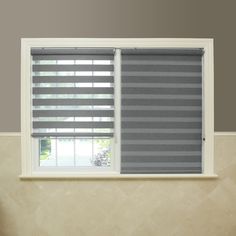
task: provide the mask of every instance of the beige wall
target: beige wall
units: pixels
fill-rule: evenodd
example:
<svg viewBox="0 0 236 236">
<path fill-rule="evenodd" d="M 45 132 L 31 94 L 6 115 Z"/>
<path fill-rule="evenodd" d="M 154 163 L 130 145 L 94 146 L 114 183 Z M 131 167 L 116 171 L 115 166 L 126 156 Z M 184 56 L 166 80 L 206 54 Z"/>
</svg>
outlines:
<svg viewBox="0 0 236 236">
<path fill-rule="evenodd" d="M 233 108 L 236 97 L 235 86 L 236 88 L 235 71 L 235 54 L 236 48 L 235 44 L 236 34 L 235 28 L 236 16 L 235 11 L 236 5 L 236 1 L 230 0 L 179 0 L 177 1 L 171 0 L 78 0 L 0 0 L 0 63 L 1 67 L 0 80 L 0 132 L 20 131 L 20 38 L 23 37 L 211 37 L 215 39 L 215 131 L 236 131 L 236 112 Z"/>
<path fill-rule="evenodd" d="M 212 180 L 101 180 L 95 180 L 27 181 L 19 180 L 20 168 L 20 137 L 0 137 L 0 156 L 1 160 L 0 171 L 0 236 L 129 236 L 236 236 L 236 146 L 236 136 L 216 136 L 215 141 L 215 160 L 216 172 L 220 178 Z"/>
</svg>

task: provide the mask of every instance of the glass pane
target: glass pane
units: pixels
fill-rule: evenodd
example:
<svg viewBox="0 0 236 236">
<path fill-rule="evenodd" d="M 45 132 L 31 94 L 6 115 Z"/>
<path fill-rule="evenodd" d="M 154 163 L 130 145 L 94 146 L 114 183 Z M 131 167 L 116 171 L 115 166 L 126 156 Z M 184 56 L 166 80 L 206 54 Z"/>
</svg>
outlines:
<svg viewBox="0 0 236 236">
<path fill-rule="evenodd" d="M 112 61 L 108 60 L 94 60 L 93 63 L 95 65 L 109 65 L 113 63 Z"/>
<path fill-rule="evenodd" d="M 69 139 L 63 138 L 58 138 L 57 141 L 57 162 L 58 166 L 63 166 L 65 167 L 70 166 L 74 166 L 74 140 L 73 138 Z"/>
<path fill-rule="evenodd" d="M 112 72 L 108 71 L 94 71 L 94 74 L 92 75 L 97 76 L 111 76 L 112 74 Z"/>
<path fill-rule="evenodd" d="M 55 60 L 35 60 L 34 59 L 33 64 L 39 64 L 43 65 L 43 64 L 47 65 L 52 64 L 57 64 Z"/>
<path fill-rule="evenodd" d="M 74 60 L 59 60 L 58 59 L 57 64 L 63 65 L 70 64 L 74 64 Z"/>
<path fill-rule="evenodd" d="M 81 139 L 76 139 L 75 142 L 76 166 L 83 167 L 89 167 L 93 166 L 92 162 L 93 152 L 93 144 L 92 139 L 80 138 Z"/>
<path fill-rule="evenodd" d="M 63 167 L 99 167 L 111 167 L 111 138 L 43 138 L 39 140 L 40 164 L 40 166 L 49 167 L 54 167 L 58 166 Z"/>
<path fill-rule="evenodd" d="M 92 76 L 93 74 L 93 72 L 89 71 L 76 71 L 75 74 L 77 76 Z"/>
<path fill-rule="evenodd" d="M 45 166 L 47 167 L 52 166 L 56 166 L 56 143 L 54 139 L 46 138 L 48 139 L 41 139 L 39 140 L 39 144 L 40 162 L 40 166 Z"/>
<path fill-rule="evenodd" d="M 92 64 L 92 60 L 76 60 L 76 64 L 85 65 L 87 65 Z"/>
</svg>

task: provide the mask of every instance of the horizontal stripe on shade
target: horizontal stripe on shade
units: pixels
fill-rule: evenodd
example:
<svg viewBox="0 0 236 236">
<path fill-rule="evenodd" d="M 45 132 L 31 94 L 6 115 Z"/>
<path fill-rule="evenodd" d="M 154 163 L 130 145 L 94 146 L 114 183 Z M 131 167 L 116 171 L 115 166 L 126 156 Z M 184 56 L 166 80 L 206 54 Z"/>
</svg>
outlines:
<svg viewBox="0 0 236 236">
<path fill-rule="evenodd" d="M 123 118 L 128 117 L 200 117 L 202 116 L 202 112 L 200 111 L 171 111 L 169 110 L 165 111 L 161 110 L 163 111 L 157 110 L 159 111 L 153 110 L 148 111 L 146 110 L 122 110 L 122 114 Z"/>
<path fill-rule="evenodd" d="M 71 99 L 33 99 L 33 105 L 36 106 L 54 106 L 52 105 L 61 106 L 77 106 L 75 105 L 82 106 L 84 105 L 89 106 L 97 105 L 96 106 L 100 105 L 110 106 L 114 105 L 114 100 L 112 99 L 73 99 L 69 98 Z"/>
<path fill-rule="evenodd" d="M 151 105 L 145 106 L 146 105 L 142 106 L 137 104 L 136 106 L 122 106 L 122 110 L 127 110 L 129 111 L 134 110 L 153 111 L 151 110 L 164 111 L 201 111 L 202 109 L 202 107 L 200 106 L 149 106 Z"/>
<path fill-rule="evenodd" d="M 164 167 L 156 168 L 157 167 L 149 169 L 147 168 L 143 169 L 139 169 L 135 168 L 136 169 L 126 168 L 122 168 L 121 173 L 122 174 L 157 174 L 157 173 L 160 174 L 198 174 L 202 173 L 202 172 L 201 168 L 185 168 L 187 169 L 179 168 L 180 169 L 174 168 L 162 168 Z"/>
<path fill-rule="evenodd" d="M 135 144 L 141 145 L 145 144 L 146 145 L 177 145 L 181 144 L 182 145 L 188 145 L 190 144 L 197 145 L 201 144 L 201 140 L 185 140 L 187 139 L 181 140 L 149 140 L 139 140 L 133 139 L 135 140 L 130 140 L 124 139 L 123 143 L 126 145 L 137 145 Z"/>
<path fill-rule="evenodd" d="M 138 129 L 147 128 L 157 128 L 180 129 L 185 128 L 183 129 L 194 128 L 201 128 L 201 122 L 163 122 L 139 122 L 133 121 L 135 122 L 122 122 L 122 128 L 140 128 Z"/>
<path fill-rule="evenodd" d="M 33 76 L 33 83 L 114 83 L 114 79 L 113 76 Z"/>
<path fill-rule="evenodd" d="M 80 54 L 70 55 L 59 55 L 53 54 L 55 55 L 33 55 L 33 60 L 37 61 L 54 60 L 60 61 L 61 60 L 65 61 L 66 60 L 108 60 L 112 61 L 114 56 L 112 55 L 93 55 Z"/>
<path fill-rule="evenodd" d="M 200 144 L 192 145 L 171 145 L 169 144 L 163 145 L 143 144 L 144 145 L 136 144 L 138 145 L 132 144 L 122 144 L 122 151 L 139 151 L 143 153 L 145 156 L 145 150 L 152 151 L 157 151 L 157 155 L 158 155 L 158 151 L 199 151 L 201 150 L 201 146 Z"/>
<path fill-rule="evenodd" d="M 201 122 L 202 118 L 200 117 L 144 117 L 124 117 L 122 121 L 125 122 L 160 122 L 158 121 L 163 122 Z"/>
<path fill-rule="evenodd" d="M 57 55 L 59 60 L 62 56 L 69 55 L 74 55 L 81 56 L 79 55 L 91 56 L 91 58 L 94 58 L 94 56 L 107 56 L 111 55 L 113 59 L 114 49 L 112 48 L 48 48 L 50 47 L 44 48 L 36 48 L 36 47 L 31 49 L 31 55 L 35 56 L 38 55 L 44 56 L 46 57 L 49 55 Z M 35 60 L 34 57 L 33 60 Z"/>
<path fill-rule="evenodd" d="M 126 77 L 129 76 L 141 77 L 139 76 L 148 77 L 154 77 L 158 76 L 171 77 L 176 77 L 174 76 L 181 77 L 197 77 L 201 76 L 201 72 L 185 72 L 167 71 L 133 71 L 123 71 L 121 75 Z"/>
<path fill-rule="evenodd" d="M 122 91 L 121 132 L 121 173 L 127 174 L 152 173 L 201 173 L 202 167 L 201 153 L 202 149 L 202 65 L 201 58 L 204 50 L 198 49 L 126 49 L 122 51 Z"/>
<path fill-rule="evenodd" d="M 159 75 L 161 76 L 155 75 L 157 76 L 150 76 L 152 77 L 144 76 L 122 76 L 122 84 L 125 83 L 139 83 L 143 84 L 154 83 L 201 83 L 201 76 L 197 77 L 197 76 L 190 77 L 186 76 L 187 77 L 181 76 L 169 76 Z"/>
<path fill-rule="evenodd" d="M 144 60 L 146 59 L 141 60 L 137 58 L 137 60 L 135 60 L 135 57 L 132 61 L 129 57 L 129 60 L 122 60 L 122 65 L 139 65 L 143 66 L 148 65 L 146 66 L 153 65 L 162 65 L 183 66 L 181 65 L 188 66 L 197 66 L 201 65 L 201 62 L 198 60 L 194 61 L 184 60 L 183 59 L 178 61 L 176 58 L 172 60 L 157 60 L 156 57 L 152 59 L 156 59 L 156 60 Z"/>
<path fill-rule="evenodd" d="M 191 134 L 196 134 L 200 133 L 201 135 L 201 130 L 198 128 L 193 128 L 189 129 L 185 128 L 179 129 L 175 128 L 124 128 L 126 129 L 122 129 L 121 132 L 123 134 L 131 133 L 134 134 L 136 133 L 136 135 L 139 134 L 147 134 L 145 133 L 155 134 L 160 133 L 160 134 L 164 133 L 169 134 L 181 134 L 185 133 L 188 134 L 193 133 Z"/>
<path fill-rule="evenodd" d="M 201 88 L 201 84 L 193 83 L 180 83 L 182 84 L 176 83 L 158 83 L 160 84 L 154 83 L 144 83 L 140 84 L 132 83 L 126 83 L 124 87 L 127 88 Z"/>
<path fill-rule="evenodd" d="M 196 99 L 201 100 L 202 98 L 202 96 L 200 95 L 190 95 L 172 94 L 163 95 L 155 94 L 148 94 L 150 95 L 142 94 L 125 94 L 121 97 L 124 99 Z"/>
<path fill-rule="evenodd" d="M 179 94 L 183 95 L 187 94 L 192 95 L 197 95 L 201 94 L 202 90 L 201 88 L 128 88 L 130 87 L 126 88 L 123 84 L 122 89 L 122 93 L 125 94 L 166 94 L 164 95 L 171 94 Z"/>
<path fill-rule="evenodd" d="M 156 150 L 154 151 L 145 150 L 145 153 L 140 151 L 122 151 L 122 158 L 128 156 L 134 156 L 141 157 L 139 158 L 146 156 L 144 157 L 150 156 L 154 157 L 159 156 L 176 156 L 197 155 L 201 155 L 201 151 L 169 151 L 159 151 L 157 152 Z"/>
<path fill-rule="evenodd" d="M 201 100 L 182 99 L 177 99 L 179 100 L 173 99 L 122 99 L 122 104 L 125 106 L 130 106 L 138 104 L 139 105 L 146 105 L 153 106 L 151 105 L 164 106 L 190 106 L 188 105 L 195 106 L 201 106 Z"/>
<path fill-rule="evenodd" d="M 148 156 L 145 158 L 145 162 L 147 163 L 164 162 L 197 162 L 201 162 L 201 155 L 184 155 L 182 156 Z M 140 155 L 139 157 L 135 156 L 125 156 L 124 159 L 123 163 L 132 162 L 135 160 L 142 163 L 143 159 Z"/>
<path fill-rule="evenodd" d="M 185 140 L 183 141 L 190 140 L 199 141 L 200 143 L 201 137 L 201 133 L 173 133 L 161 133 L 161 130 L 160 132 L 154 133 L 141 133 L 143 132 L 135 133 L 122 133 L 121 137 L 125 144 L 126 142 L 127 144 L 127 140 L 131 140 L 131 141 L 139 143 L 139 139 L 142 142 L 146 140 L 150 141 L 151 142 L 152 140 L 157 141 L 164 141 L 169 140 L 171 141 L 176 140 L 180 141 Z"/>
<path fill-rule="evenodd" d="M 140 111 L 140 110 L 147 111 L 201 111 L 202 109 L 202 107 L 198 106 L 141 106 L 137 104 L 136 106 L 123 106 L 122 109 L 124 111 L 133 111 L 131 110 Z"/>
<path fill-rule="evenodd" d="M 114 111 L 112 110 L 33 110 L 33 117 L 114 117 Z"/>
<path fill-rule="evenodd" d="M 42 129 L 48 128 L 46 129 L 55 128 L 92 128 L 113 128 L 113 122 L 106 122 L 102 121 L 96 122 L 95 121 L 91 122 L 87 122 L 69 121 L 52 121 L 54 122 L 46 121 L 33 121 L 33 128 L 36 129 Z"/>
<path fill-rule="evenodd" d="M 113 65 L 39 65 L 35 64 L 37 65 L 33 65 L 33 72 L 44 72 L 51 71 L 55 72 L 66 71 L 74 71 L 72 72 L 79 71 L 113 71 Z"/>
<path fill-rule="evenodd" d="M 202 172 L 201 168 L 176 168 L 178 167 L 172 168 L 162 168 L 164 167 L 156 168 L 158 167 L 152 168 L 143 168 L 145 169 L 139 168 L 133 168 L 135 169 L 130 168 L 126 168 L 122 167 L 121 174 L 158 174 L 156 173 L 161 174 L 198 174 L 202 173 Z"/>
<path fill-rule="evenodd" d="M 73 132 L 65 133 L 49 132 L 45 133 L 41 132 L 42 133 L 32 133 L 31 137 L 113 137 L 113 133 L 98 133 L 94 132 L 90 133 L 83 133 Z"/>
<path fill-rule="evenodd" d="M 102 88 L 89 88 L 85 87 L 81 88 L 67 87 L 62 88 L 52 87 L 34 87 L 33 90 L 33 94 L 112 94 L 114 93 L 114 89 L 110 87 Z"/>
<path fill-rule="evenodd" d="M 146 72 L 144 71 L 153 72 L 182 72 L 180 73 L 189 72 L 191 73 L 196 72 L 201 72 L 201 66 L 199 65 L 187 65 L 189 66 L 181 65 L 171 65 L 173 66 L 167 65 L 122 65 L 122 67 L 125 72 L 126 73 L 130 71 L 131 72 Z"/>
<path fill-rule="evenodd" d="M 171 167 L 173 166 L 182 168 L 182 167 L 186 168 L 190 167 L 201 167 L 201 163 L 199 162 L 157 162 L 153 163 L 143 162 L 136 163 L 130 162 L 121 163 L 123 164 L 123 167 L 140 168 L 145 168 L 162 167 L 166 168 Z"/>
</svg>

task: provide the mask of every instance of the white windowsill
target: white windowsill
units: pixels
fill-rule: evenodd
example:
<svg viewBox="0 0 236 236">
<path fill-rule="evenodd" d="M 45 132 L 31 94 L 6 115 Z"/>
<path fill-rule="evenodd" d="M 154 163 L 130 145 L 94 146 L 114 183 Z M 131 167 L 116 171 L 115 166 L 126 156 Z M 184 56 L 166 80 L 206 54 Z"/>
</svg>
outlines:
<svg viewBox="0 0 236 236">
<path fill-rule="evenodd" d="M 60 174 L 56 173 L 44 174 L 23 175 L 20 175 L 19 178 L 23 180 L 32 179 L 214 179 L 218 178 L 218 175 L 214 174 L 100 174 L 76 174 L 66 173 Z"/>
</svg>

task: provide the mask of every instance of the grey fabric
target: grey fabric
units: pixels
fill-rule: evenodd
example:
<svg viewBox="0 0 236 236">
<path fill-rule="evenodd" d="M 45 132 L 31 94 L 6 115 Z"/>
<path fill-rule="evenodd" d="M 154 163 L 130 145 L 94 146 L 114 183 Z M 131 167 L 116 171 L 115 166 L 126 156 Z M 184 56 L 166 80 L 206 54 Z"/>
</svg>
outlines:
<svg viewBox="0 0 236 236">
<path fill-rule="evenodd" d="M 113 60 L 113 56 L 114 52 L 113 53 L 113 48 L 60 48 L 50 48 L 46 47 L 48 48 L 32 48 L 31 51 L 31 55 L 34 57 L 38 55 L 42 56 L 51 60 L 50 56 L 54 56 L 57 55 L 57 60 L 64 60 L 64 56 L 74 56 L 75 54 L 75 58 L 73 59 L 79 58 L 82 56 L 90 56 L 89 60 L 97 60 L 97 58 L 103 58 L 102 60 L 109 58 L 108 60 Z M 34 60 L 36 59 L 34 58 L 33 58 Z"/>
<path fill-rule="evenodd" d="M 122 90 L 122 93 L 125 94 L 143 94 L 147 95 L 152 94 L 161 94 L 166 95 L 170 94 L 183 95 L 200 95 L 202 91 L 202 89 L 200 88 L 134 88 L 126 87 L 124 83 Z M 47 92 L 46 90 L 45 93 Z M 62 92 L 63 94 L 63 91 Z"/>
<path fill-rule="evenodd" d="M 188 49 L 184 50 L 176 49 L 122 49 L 122 93 L 121 130 L 121 173 L 128 174 L 149 173 L 201 173 L 202 169 L 202 60 L 203 51 L 200 49 Z"/>
<path fill-rule="evenodd" d="M 33 94 L 112 94 L 114 93 L 114 89 L 112 88 L 85 88 L 79 87 L 81 88 L 75 87 L 54 87 L 42 87 L 34 87 L 33 90 Z"/>
<path fill-rule="evenodd" d="M 122 104 L 126 106 L 130 106 L 131 105 L 135 106 L 136 104 L 143 105 L 149 105 L 170 106 L 201 106 L 201 100 L 183 99 L 122 99 Z"/>
<path fill-rule="evenodd" d="M 171 62 L 171 58 L 178 61 L 184 60 L 188 60 L 188 58 L 196 58 L 198 61 L 197 56 L 201 56 L 204 52 L 203 49 L 190 49 L 192 48 L 186 49 L 179 49 L 175 48 L 171 49 L 163 48 L 158 49 L 156 48 L 145 48 L 147 49 L 141 48 L 136 48 L 134 49 L 124 49 L 122 50 L 122 54 L 126 56 L 122 59 L 126 60 L 133 56 L 134 55 L 140 55 L 142 56 L 141 60 L 144 58 L 149 58 L 152 60 L 157 58 L 161 58 L 158 60 L 170 60 Z"/>
<path fill-rule="evenodd" d="M 34 110 L 33 113 L 33 117 L 114 117 L 114 111 L 112 110 Z"/>
<path fill-rule="evenodd" d="M 33 105 L 36 106 L 75 106 L 80 106 L 85 105 L 90 106 L 103 105 L 107 106 L 114 105 L 114 100 L 112 99 L 48 99 L 44 98 L 46 99 L 33 99 Z"/>
<path fill-rule="evenodd" d="M 95 121 L 89 122 L 82 122 L 74 121 L 76 122 L 64 121 L 54 121 L 50 122 L 44 121 L 37 121 L 33 122 L 33 128 L 39 129 L 42 128 L 85 128 L 89 129 L 98 128 L 113 128 L 113 122 L 100 122 L 102 121 L 96 122 Z"/>
<path fill-rule="evenodd" d="M 113 65 L 33 65 L 33 72 L 47 72 L 51 71 L 55 72 L 68 71 L 105 71 L 113 71 Z"/>
<path fill-rule="evenodd" d="M 166 110 L 160 110 L 158 111 L 154 110 L 150 110 L 147 114 L 145 111 L 139 110 L 123 110 L 122 112 L 122 116 L 127 117 L 164 117 L 200 117 L 201 119 L 202 113 L 201 111 L 194 111 L 190 110 L 180 111 L 174 110 L 176 111 Z"/>
<path fill-rule="evenodd" d="M 144 71 L 151 72 L 182 72 L 180 73 L 188 72 L 192 72 L 190 73 L 197 72 L 201 72 L 201 65 L 167 65 L 169 64 L 163 65 L 152 65 L 148 64 L 142 65 L 141 63 L 137 65 L 133 65 L 127 64 L 122 63 L 123 70 L 126 72 L 146 72 Z"/>
<path fill-rule="evenodd" d="M 32 48 L 31 53 L 33 59 L 32 72 L 33 87 L 32 90 L 32 115 L 33 119 L 32 124 L 32 137 L 113 137 L 114 103 L 114 90 L 113 86 L 114 82 L 113 74 L 114 68 L 113 64 L 114 54 L 113 49 L 97 49 L 49 48 Z"/>
<path fill-rule="evenodd" d="M 33 83 L 114 83 L 114 79 L 113 76 L 108 76 L 104 77 L 102 76 L 33 76 Z"/>
<path fill-rule="evenodd" d="M 122 78 L 122 82 L 131 83 L 139 83 L 143 84 L 143 80 L 145 79 L 145 82 L 148 83 L 190 83 L 201 83 L 201 75 L 199 76 L 192 76 L 194 77 L 188 76 L 178 76 L 172 75 L 174 76 L 168 76 L 168 77 L 163 75 L 157 76 L 159 75 L 154 75 L 153 77 L 141 76 L 124 76 L 123 74 Z"/>
<path fill-rule="evenodd" d="M 72 51 L 70 52 L 69 50 L 66 55 L 66 51 L 64 55 L 60 54 L 58 55 L 50 50 L 51 51 L 47 51 L 48 54 L 44 54 L 42 53 L 45 53 L 43 49 L 42 51 L 38 52 L 38 54 L 34 54 L 33 56 L 33 60 L 37 61 L 39 60 L 43 61 L 48 60 L 113 60 L 113 53 L 109 51 L 108 53 L 112 53 L 110 54 L 104 55 L 100 54 L 96 55 L 97 54 L 90 55 L 85 53 L 87 52 L 81 52 L 85 54 L 79 54 L 77 53 L 79 52 L 74 52 L 78 54 L 74 54 L 76 55 L 70 54 Z M 41 52 L 42 54 L 40 54 Z"/>
<path fill-rule="evenodd" d="M 40 133 L 32 133 L 32 137 L 40 138 L 41 137 L 105 137 L 105 138 L 109 137 L 113 137 L 113 133 L 98 133 L 94 132 L 90 133 L 74 132 L 65 132 L 58 134 L 58 132 L 48 132 L 44 133 L 42 132 Z"/>
<path fill-rule="evenodd" d="M 183 72 L 177 71 L 179 72 L 173 71 L 127 71 L 125 72 L 124 70 L 123 75 L 124 76 L 133 76 L 142 77 L 159 77 L 157 76 L 166 77 L 199 77 L 201 76 L 201 72 Z"/>
<path fill-rule="evenodd" d="M 125 106 L 125 104 L 122 108 L 122 111 L 126 111 L 125 110 L 129 111 L 133 110 L 140 111 L 138 110 L 149 111 L 153 110 L 164 111 L 201 111 L 201 107 L 199 106 L 152 106 L 148 105 L 143 106 L 139 105 L 133 106 Z"/>
</svg>

